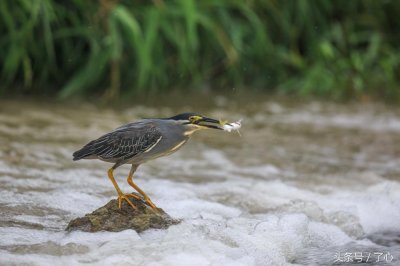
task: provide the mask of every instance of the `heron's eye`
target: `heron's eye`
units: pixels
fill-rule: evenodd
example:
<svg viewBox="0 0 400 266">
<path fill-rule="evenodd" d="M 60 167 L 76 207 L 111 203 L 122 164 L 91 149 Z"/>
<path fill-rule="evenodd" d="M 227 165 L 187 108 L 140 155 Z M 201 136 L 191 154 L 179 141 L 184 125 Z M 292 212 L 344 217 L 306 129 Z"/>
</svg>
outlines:
<svg viewBox="0 0 400 266">
<path fill-rule="evenodd" d="M 199 116 L 191 116 L 190 115 L 189 120 L 191 123 L 195 123 L 197 121 L 201 119 L 201 117 Z"/>
</svg>

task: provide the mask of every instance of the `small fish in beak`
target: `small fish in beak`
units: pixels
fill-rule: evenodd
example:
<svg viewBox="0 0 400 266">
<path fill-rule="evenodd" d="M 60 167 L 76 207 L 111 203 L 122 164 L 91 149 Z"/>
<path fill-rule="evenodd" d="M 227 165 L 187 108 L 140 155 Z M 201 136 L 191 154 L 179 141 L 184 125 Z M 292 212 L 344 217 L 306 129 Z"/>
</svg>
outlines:
<svg viewBox="0 0 400 266">
<path fill-rule="evenodd" d="M 234 130 L 237 131 L 240 136 L 241 136 L 239 129 L 241 128 L 241 123 L 242 119 L 239 120 L 235 122 L 229 123 L 225 123 L 222 127 L 224 131 L 232 132 L 230 131 Z"/>
</svg>

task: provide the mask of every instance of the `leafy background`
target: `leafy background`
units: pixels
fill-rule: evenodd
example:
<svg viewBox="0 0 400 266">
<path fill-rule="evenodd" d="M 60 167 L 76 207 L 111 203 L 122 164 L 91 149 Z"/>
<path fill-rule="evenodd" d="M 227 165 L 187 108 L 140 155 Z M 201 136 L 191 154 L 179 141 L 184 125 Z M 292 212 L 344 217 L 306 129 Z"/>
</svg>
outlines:
<svg viewBox="0 0 400 266">
<path fill-rule="evenodd" d="M 108 99 L 116 99 L 141 94 L 152 94 L 174 90 L 197 91 L 205 90 L 220 91 L 234 88 L 307 96 L 319 96 L 334 99 L 373 97 L 384 99 L 399 99 L 400 65 L 400 1 L 348 0 L 329 1 L 323 0 L 274 0 L 201 0 L 156 0 L 152 1 L 110 0 L 75 0 L 67 1 L 45 0 L 2 0 L 0 4 L 0 70 L 1 74 L 0 91 L 1 95 L 11 94 L 56 96 L 62 98 L 100 95 Z"/>
</svg>

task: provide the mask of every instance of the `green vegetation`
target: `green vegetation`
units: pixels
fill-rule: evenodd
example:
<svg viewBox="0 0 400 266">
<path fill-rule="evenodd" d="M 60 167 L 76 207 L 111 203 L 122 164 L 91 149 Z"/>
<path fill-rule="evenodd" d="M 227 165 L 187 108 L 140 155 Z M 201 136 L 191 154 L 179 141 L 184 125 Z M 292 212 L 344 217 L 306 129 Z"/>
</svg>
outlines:
<svg viewBox="0 0 400 266">
<path fill-rule="evenodd" d="M 218 89 L 244 88 L 304 95 L 314 95 L 332 98 L 360 97 L 367 95 L 383 98 L 392 98 L 400 96 L 400 1 L 354 0 L 350 1 L 304 0 L 269 1 L 253 0 L 156 0 L 152 1 L 82 0 L 61 1 L 51 0 L 2 0 L 0 4 L 0 48 L 1 94 L 11 93 L 18 89 L 18 93 L 57 95 L 64 98 L 72 96 L 100 94 L 110 98 L 171 90 L 175 88 L 188 88 L 195 90 L 206 87 Z"/>
</svg>

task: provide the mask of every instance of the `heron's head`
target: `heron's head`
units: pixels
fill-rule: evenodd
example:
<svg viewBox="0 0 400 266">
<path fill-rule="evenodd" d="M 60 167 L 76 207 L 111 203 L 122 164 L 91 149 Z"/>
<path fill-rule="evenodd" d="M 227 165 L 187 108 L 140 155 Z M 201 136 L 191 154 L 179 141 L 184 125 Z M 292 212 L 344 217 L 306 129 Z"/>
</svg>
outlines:
<svg viewBox="0 0 400 266">
<path fill-rule="evenodd" d="M 181 125 L 185 127 L 185 135 L 189 135 L 195 131 L 201 129 L 223 129 L 220 121 L 212 118 L 206 117 L 196 113 L 184 113 L 177 115 L 169 118 L 169 119 L 174 120 L 181 124 Z"/>
</svg>

